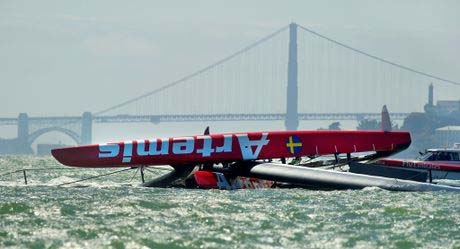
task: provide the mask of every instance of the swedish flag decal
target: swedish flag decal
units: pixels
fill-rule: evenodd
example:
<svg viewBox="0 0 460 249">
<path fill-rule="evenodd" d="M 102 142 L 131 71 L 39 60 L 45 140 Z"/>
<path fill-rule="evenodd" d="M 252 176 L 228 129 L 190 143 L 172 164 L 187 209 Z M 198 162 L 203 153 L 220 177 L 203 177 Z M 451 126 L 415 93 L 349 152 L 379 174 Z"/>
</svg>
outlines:
<svg viewBox="0 0 460 249">
<path fill-rule="evenodd" d="M 295 136 L 290 136 L 287 142 L 286 141 L 286 146 L 290 152 L 290 153 L 295 154 L 299 153 L 302 149 L 302 143 L 301 139 L 297 136 L 293 135 Z"/>
</svg>

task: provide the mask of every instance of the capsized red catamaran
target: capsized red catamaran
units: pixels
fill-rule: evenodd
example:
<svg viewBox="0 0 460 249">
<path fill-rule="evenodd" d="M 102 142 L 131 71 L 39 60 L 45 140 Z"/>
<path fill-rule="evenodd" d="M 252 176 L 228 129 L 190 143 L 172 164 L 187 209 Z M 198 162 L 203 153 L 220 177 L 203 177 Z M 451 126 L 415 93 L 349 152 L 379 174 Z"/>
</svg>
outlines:
<svg viewBox="0 0 460 249">
<path fill-rule="evenodd" d="M 178 167 L 189 164 L 215 163 L 293 157 L 374 151 L 386 155 L 400 151 L 408 147 L 410 143 L 410 135 L 406 132 L 360 131 L 270 131 L 266 132 L 257 132 L 216 134 L 176 137 L 148 140 L 137 140 L 125 142 L 99 144 L 57 149 L 52 151 L 53 156 L 62 164 L 79 167 L 130 167 L 138 165 L 172 165 Z"/>
<path fill-rule="evenodd" d="M 275 164 L 261 160 L 281 159 L 293 157 L 346 154 L 350 159 L 352 153 L 367 152 L 375 152 L 375 157 L 384 157 L 398 152 L 407 148 L 411 142 L 410 133 L 401 131 L 390 131 L 389 117 L 385 107 L 382 113 L 382 125 L 384 129 L 380 131 L 271 131 L 263 132 L 245 132 L 218 134 L 210 134 L 206 131 L 204 135 L 188 136 L 99 144 L 56 149 L 52 151 L 52 155 L 60 162 L 65 165 L 79 167 L 141 167 L 157 165 L 171 165 L 175 171 L 143 184 L 144 186 L 159 187 L 182 186 L 189 187 L 215 188 L 227 178 L 244 177 L 238 180 L 255 178 L 269 181 L 293 183 L 297 186 L 339 189 L 352 188 L 362 188 L 368 186 L 376 186 L 389 189 L 402 190 L 408 190 L 391 181 L 386 180 L 380 183 L 371 176 L 366 176 L 345 172 L 334 172 L 326 170 L 312 169 L 284 164 Z M 265 186 L 271 182 L 260 182 Z M 413 188 L 412 190 L 423 190 L 423 188 Z M 248 182 L 243 182 L 239 184 L 244 186 Z M 224 188 L 233 188 L 230 184 Z"/>
</svg>

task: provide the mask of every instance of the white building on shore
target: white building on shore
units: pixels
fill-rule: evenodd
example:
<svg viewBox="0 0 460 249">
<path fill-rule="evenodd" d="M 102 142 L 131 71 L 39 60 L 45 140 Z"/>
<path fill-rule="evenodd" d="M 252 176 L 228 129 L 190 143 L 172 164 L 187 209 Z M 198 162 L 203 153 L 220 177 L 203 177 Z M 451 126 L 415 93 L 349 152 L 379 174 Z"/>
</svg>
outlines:
<svg viewBox="0 0 460 249">
<path fill-rule="evenodd" d="M 443 146 L 447 147 L 451 147 L 456 143 L 460 143 L 460 126 L 444 126 L 446 127 L 442 127 L 435 130 L 435 134 L 436 138 Z"/>
</svg>

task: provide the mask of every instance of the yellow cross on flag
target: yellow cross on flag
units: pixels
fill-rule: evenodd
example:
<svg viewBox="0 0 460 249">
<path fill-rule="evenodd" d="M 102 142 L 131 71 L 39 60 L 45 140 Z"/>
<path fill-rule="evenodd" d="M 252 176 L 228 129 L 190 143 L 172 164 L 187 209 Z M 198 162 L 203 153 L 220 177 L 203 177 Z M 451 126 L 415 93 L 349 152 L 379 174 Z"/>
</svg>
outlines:
<svg viewBox="0 0 460 249">
<path fill-rule="evenodd" d="M 299 137 L 295 136 L 290 136 L 287 143 L 286 142 L 286 146 L 292 154 L 296 154 L 300 152 L 302 148 L 302 143 Z"/>
</svg>

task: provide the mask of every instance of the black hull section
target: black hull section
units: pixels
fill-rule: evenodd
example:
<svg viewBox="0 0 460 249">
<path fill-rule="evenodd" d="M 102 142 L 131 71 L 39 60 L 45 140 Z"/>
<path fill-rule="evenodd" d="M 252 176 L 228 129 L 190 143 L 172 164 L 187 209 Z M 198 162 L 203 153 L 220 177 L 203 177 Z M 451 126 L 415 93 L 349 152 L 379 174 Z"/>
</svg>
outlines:
<svg viewBox="0 0 460 249">
<path fill-rule="evenodd" d="M 353 173 L 385 177 L 393 178 L 397 178 L 403 180 L 407 180 L 421 182 L 427 182 L 429 178 L 428 177 L 428 172 L 424 172 L 419 170 L 398 168 L 392 167 L 376 164 L 368 164 L 356 162 L 351 162 L 349 165 L 350 169 L 348 171 Z"/>
<path fill-rule="evenodd" d="M 195 165 L 187 165 L 189 166 L 185 166 L 175 167 L 173 165 L 174 170 L 166 174 L 149 181 L 142 184 L 142 186 L 147 187 L 169 188 L 170 187 L 182 187 L 186 188 L 190 186 L 189 185 L 187 181 L 187 178 L 191 173 L 195 167 Z"/>
</svg>

